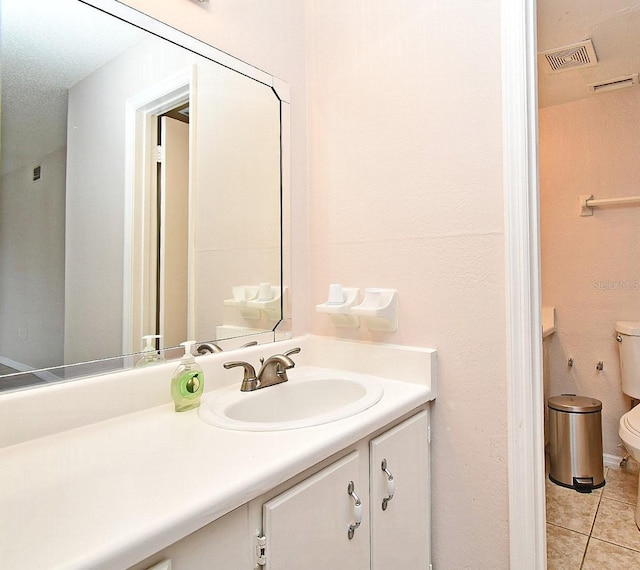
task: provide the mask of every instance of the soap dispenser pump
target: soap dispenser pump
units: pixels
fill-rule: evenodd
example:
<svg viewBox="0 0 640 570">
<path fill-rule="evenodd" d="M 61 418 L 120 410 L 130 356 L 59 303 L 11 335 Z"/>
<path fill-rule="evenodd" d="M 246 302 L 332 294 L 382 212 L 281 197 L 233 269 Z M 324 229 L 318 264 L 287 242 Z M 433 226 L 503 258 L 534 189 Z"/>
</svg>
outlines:
<svg viewBox="0 0 640 570">
<path fill-rule="evenodd" d="M 183 357 L 171 380 L 171 394 L 175 404 L 175 412 L 181 412 L 197 408 L 200 404 L 200 399 L 203 392 L 204 384 L 204 375 L 201 367 L 197 364 L 191 350 L 191 348 L 196 341 L 187 341 L 180 344 L 185 347 L 185 352 Z"/>
<path fill-rule="evenodd" d="M 160 352 L 156 348 L 154 340 L 163 338 L 160 335 L 144 335 L 142 338 L 145 343 L 142 353 L 142 357 L 135 363 L 134 367 L 140 367 L 163 363 L 165 360 Z"/>
</svg>

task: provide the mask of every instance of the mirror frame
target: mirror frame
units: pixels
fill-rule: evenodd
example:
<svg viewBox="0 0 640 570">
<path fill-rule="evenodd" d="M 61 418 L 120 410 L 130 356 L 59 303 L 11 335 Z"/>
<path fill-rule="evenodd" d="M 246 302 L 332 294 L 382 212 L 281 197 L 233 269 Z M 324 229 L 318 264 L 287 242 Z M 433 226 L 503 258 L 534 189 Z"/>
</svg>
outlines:
<svg viewBox="0 0 640 570">
<path fill-rule="evenodd" d="M 291 338 L 290 298 L 291 294 L 290 229 L 290 88 L 287 83 L 200 40 L 115 0 L 76 0 L 81 3 L 94 8 L 203 57 L 271 88 L 280 104 L 280 281 L 283 293 L 281 297 L 281 315 L 273 330 L 247 336 L 260 344 Z M 137 352 L 90 361 L 74 363 L 60 366 L 31 370 L 0 376 L 0 395 L 22 389 L 36 388 L 63 381 L 79 379 L 132 368 L 141 353 Z M 246 336 L 221 339 L 198 339 L 198 343 L 216 341 L 225 351 L 239 348 L 248 341 Z M 21 378 L 35 373 L 47 383 L 21 386 Z M 169 347 L 162 350 L 167 360 L 180 358 L 182 348 Z M 130 230 L 125 230 L 125 247 L 130 248 L 132 237 Z"/>
</svg>

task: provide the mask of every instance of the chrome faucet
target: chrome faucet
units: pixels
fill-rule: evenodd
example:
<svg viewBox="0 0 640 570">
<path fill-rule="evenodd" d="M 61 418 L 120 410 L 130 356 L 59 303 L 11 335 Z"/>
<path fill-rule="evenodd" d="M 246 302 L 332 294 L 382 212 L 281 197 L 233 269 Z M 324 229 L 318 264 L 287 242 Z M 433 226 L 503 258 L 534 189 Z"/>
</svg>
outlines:
<svg viewBox="0 0 640 570">
<path fill-rule="evenodd" d="M 215 343 L 201 343 L 197 348 L 197 353 L 200 355 L 204 355 L 210 353 L 217 353 L 222 352 L 222 348 Z"/>
<path fill-rule="evenodd" d="M 203 343 L 198 346 L 197 351 L 198 355 L 203 355 L 211 353 L 218 353 L 224 351 L 218 344 L 211 342 L 207 343 Z M 242 348 L 258 345 L 257 341 L 251 341 L 239 347 Z"/>
<path fill-rule="evenodd" d="M 289 350 L 282 354 L 277 354 L 265 359 L 261 357 L 261 368 L 257 375 L 253 366 L 247 362 L 239 361 L 234 361 L 222 364 L 227 369 L 243 366 L 244 370 L 244 374 L 241 386 L 241 391 L 251 391 L 264 388 L 288 381 L 287 371 L 295 366 L 295 362 L 290 357 L 290 355 L 300 353 L 300 347 Z"/>
</svg>

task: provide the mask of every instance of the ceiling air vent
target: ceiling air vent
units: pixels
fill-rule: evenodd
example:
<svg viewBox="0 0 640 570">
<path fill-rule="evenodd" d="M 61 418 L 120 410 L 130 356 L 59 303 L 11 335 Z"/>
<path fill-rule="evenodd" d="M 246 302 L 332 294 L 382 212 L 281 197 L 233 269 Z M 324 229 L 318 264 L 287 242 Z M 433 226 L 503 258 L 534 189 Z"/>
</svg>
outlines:
<svg viewBox="0 0 640 570">
<path fill-rule="evenodd" d="M 639 75 L 640 74 L 636 73 L 598 83 L 590 84 L 588 86 L 590 93 L 596 93 L 614 90 L 632 86 L 634 85 L 638 85 Z"/>
<path fill-rule="evenodd" d="M 555 73 L 582 68 L 594 66 L 597 64 L 597 59 L 593 45 L 590 39 L 575 44 L 541 52 L 539 55 L 544 58 L 547 68 L 550 73 Z"/>
</svg>

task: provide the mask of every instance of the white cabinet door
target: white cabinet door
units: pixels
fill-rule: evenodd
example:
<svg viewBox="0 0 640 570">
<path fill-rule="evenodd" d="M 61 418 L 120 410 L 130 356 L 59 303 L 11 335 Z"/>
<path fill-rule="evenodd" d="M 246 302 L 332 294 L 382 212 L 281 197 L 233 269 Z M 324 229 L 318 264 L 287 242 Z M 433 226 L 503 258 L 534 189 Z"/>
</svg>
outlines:
<svg viewBox="0 0 640 570">
<path fill-rule="evenodd" d="M 369 558 L 368 491 L 367 477 L 362 475 L 362 468 L 367 469 L 366 461 L 360 461 L 359 453 L 355 451 L 266 503 L 263 508 L 263 532 L 266 537 L 266 569 L 271 570 L 363 570 L 369 568 Z M 353 531 L 353 538 L 349 538 L 349 525 L 354 522 L 360 508 L 362 519 L 361 526 Z M 355 483 L 355 491 L 362 503 L 357 509 L 355 497 L 347 492 L 350 481 Z"/>
<path fill-rule="evenodd" d="M 430 554 L 430 486 L 428 430 L 429 424 L 428 411 L 425 410 L 385 433 L 370 442 L 371 570 L 401 569 L 406 570 L 424 570 L 429 568 Z M 393 493 L 393 498 L 387 501 L 383 509 L 383 500 Z M 387 471 L 383 471 L 383 460 Z M 388 482 L 392 475 L 394 481 Z"/>
</svg>

